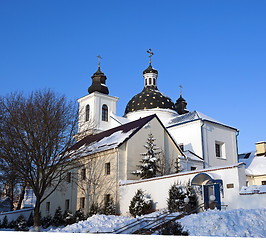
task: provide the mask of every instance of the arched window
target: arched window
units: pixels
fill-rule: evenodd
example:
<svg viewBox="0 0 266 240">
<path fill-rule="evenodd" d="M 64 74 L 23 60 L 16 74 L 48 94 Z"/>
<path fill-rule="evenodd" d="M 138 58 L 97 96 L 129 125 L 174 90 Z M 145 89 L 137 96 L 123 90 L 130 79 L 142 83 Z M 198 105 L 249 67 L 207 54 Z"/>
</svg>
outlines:
<svg viewBox="0 0 266 240">
<path fill-rule="evenodd" d="M 108 121 L 108 109 L 107 105 L 104 104 L 102 107 L 102 121 Z"/>
<path fill-rule="evenodd" d="M 89 121 L 90 113 L 90 105 L 86 105 L 86 114 L 85 112 L 86 116 L 86 121 Z"/>
</svg>

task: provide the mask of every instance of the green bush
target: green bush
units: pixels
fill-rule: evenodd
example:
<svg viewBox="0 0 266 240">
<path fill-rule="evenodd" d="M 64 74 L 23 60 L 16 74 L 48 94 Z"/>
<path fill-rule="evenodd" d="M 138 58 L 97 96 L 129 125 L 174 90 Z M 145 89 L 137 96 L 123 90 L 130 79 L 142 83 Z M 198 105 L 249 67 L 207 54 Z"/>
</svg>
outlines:
<svg viewBox="0 0 266 240">
<path fill-rule="evenodd" d="M 129 206 L 129 210 L 130 214 L 134 217 L 143 215 L 151 212 L 153 207 L 152 200 L 146 195 L 144 193 L 141 189 L 139 189 L 131 201 Z"/>
</svg>

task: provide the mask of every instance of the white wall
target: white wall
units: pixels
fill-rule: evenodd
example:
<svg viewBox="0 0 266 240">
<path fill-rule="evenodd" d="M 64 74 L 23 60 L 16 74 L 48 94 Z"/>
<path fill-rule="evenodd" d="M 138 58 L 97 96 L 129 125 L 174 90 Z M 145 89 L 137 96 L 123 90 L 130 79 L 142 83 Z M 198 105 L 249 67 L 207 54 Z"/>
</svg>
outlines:
<svg viewBox="0 0 266 240">
<path fill-rule="evenodd" d="M 79 106 L 79 127 L 78 132 L 82 132 L 88 130 L 88 129 L 93 127 L 95 129 L 99 131 L 103 131 L 109 129 L 118 125 L 114 120 L 110 118 L 110 113 L 116 114 L 116 105 L 119 98 L 100 93 L 96 92 L 87 95 L 79 99 L 78 98 Z M 108 122 L 104 121 L 102 121 L 102 107 L 105 103 L 108 107 Z M 90 120 L 86 122 L 85 120 L 86 116 L 85 112 L 86 110 L 86 105 L 90 104 Z"/>
<path fill-rule="evenodd" d="M 3 221 L 4 217 L 7 216 L 7 219 L 9 223 L 13 220 L 15 221 L 20 215 L 23 215 L 27 221 L 31 213 L 34 214 L 34 208 L 27 208 L 29 209 L 24 209 L 13 211 L 2 213 L 0 213 L 0 221 Z"/>
<path fill-rule="evenodd" d="M 184 124 L 178 125 L 171 127 L 167 128 L 167 129 L 178 144 L 183 144 L 184 146 L 184 150 L 189 150 L 193 152 L 202 158 L 203 158 L 202 149 L 201 125 L 201 120 L 197 121 L 195 121 Z"/>
<path fill-rule="evenodd" d="M 138 189 L 142 189 L 148 194 L 150 194 L 155 204 L 156 209 L 167 208 L 168 191 L 172 185 L 176 182 L 180 182 L 185 184 L 189 181 L 191 181 L 194 176 L 199 173 L 205 173 L 203 172 L 214 174 L 220 177 L 223 181 L 224 196 L 221 195 L 221 204 L 225 204 L 228 205 L 227 209 L 238 208 L 237 202 L 240 196 L 239 192 L 242 186 L 244 186 L 243 176 L 245 176 L 244 168 L 244 164 L 239 164 L 229 167 L 211 168 L 198 171 L 180 173 L 167 176 L 144 180 L 137 181 L 133 183 L 121 184 L 120 187 L 120 211 L 122 215 L 128 215 L 128 209 L 130 202 Z M 243 201 L 242 207 L 247 208 L 251 208 L 248 203 Z M 235 186 L 232 188 L 227 188 L 228 184 L 232 184 Z M 203 201 L 199 197 L 200 202 Z"/>
<path fill-rule="evenodd" d="M 205 120 L 203 127 L 204 149 L 205 166 L 206 168 L 216 166 L 224 166 L 233 164 L 237 164 L 238 160 L 237 152 L 236 137 L 236 130 L 206 121 Z M 216 142 L 220 143 L 224 143 L 223 149 L 224 153 L 222 154 L 225 156 L 219 157 L 221 158 L 216 157 L 215 148 L 215 144 Z"/>
</svg>

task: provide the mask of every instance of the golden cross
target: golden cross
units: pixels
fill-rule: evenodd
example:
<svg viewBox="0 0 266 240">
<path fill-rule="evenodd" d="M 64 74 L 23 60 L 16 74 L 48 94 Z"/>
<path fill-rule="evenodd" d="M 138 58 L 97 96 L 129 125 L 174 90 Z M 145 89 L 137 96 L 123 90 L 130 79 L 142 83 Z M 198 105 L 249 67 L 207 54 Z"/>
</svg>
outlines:
<svg viewBox="0 0 266 240">
<path fill-rule="evenodd" d="M 151 56 L 154 54 L 151 50 L 150 48 L 149 51 L 146 52 L 149 53 L 149 59 L 150 57 L 149 63 L 151 66 Z"/>
<path fill-rule="evenodd" d="M 99 59 L 98 67 L 100 68 L 100 59 L 101 59 L 103 58 L 99 55 L 97 56 Z"/>
<path fill-rule="evenodd" d="M 182 85 L 179 85 L 180 91 L 180 96 L 182 96 L 182 87 L 183 89 Z"/>
</svg>

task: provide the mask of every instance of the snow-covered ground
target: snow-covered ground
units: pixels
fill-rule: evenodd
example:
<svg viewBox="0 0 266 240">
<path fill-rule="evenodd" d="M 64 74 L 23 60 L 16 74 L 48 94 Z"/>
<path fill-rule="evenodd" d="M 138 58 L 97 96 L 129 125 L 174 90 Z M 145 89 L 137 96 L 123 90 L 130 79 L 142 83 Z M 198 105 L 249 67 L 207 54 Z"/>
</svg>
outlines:
<svg viewBox="0 0 266 240">
<path fill-rule="evenodd" d="M 266 208 L 261 209 L 239 209 L 219 211 L 220 210 L 212 210 L 197 214 L 194 214 L 187 216 L 180 220 L 181 223 L 185 230 L 189 231 L 189 235 L 196 236 L 208 236 L 231 237 L 245 237 L 266 238 Z"/>
<path fill-rule="evenodd" d="M 266 208 L 261 209 L 246 209 L 224 210 L 221 211 L 217 210 L 210 210 L 202 213 L 189 215 L 180 220 L 184 230 L 188 231 L 190 236 L 206 236 L 229 237 L 247 237 L 266 238 Z M 99 232 L 112 232 L 113 228 L 114 230 L 135 220 L 134 218 L 118 216 L 94 215 L 86 220 L 78 223 L 61 228 L 54 229 L 52 228 L 47 231 L 53 232 L 68 232 L 72 233 Z M 153 215 L 157 213 L 153 213 Z"/>
</svg>

